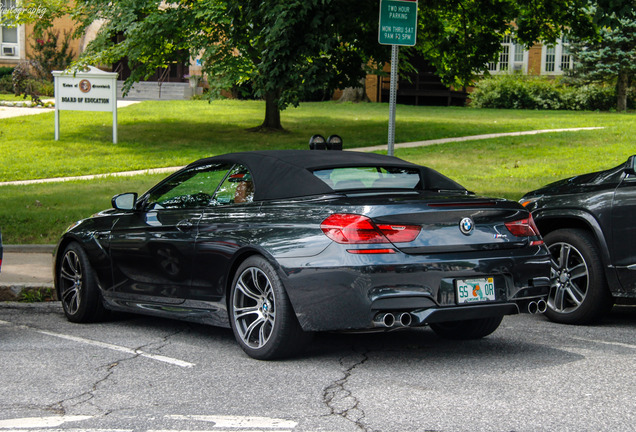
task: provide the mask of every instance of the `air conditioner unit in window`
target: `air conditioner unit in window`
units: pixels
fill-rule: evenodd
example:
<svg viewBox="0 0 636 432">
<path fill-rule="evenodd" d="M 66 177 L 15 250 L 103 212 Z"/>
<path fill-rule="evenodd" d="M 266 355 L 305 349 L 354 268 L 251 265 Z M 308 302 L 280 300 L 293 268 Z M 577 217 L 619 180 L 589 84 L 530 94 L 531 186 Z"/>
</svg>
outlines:
<svg viewBox="0 0 636 432">
<path fill-rule="evenodd" d="M 519 63 L 515 63 L 513 66 L 513 70 L 516 71 L 521 71 L 523 67 L 523 64 Z"/>
<path fill-rule="evenodd" d="M 11 46 L 3 46 L 2 49 L 2 55 L 5 56 L 14 56 L 16 55 L 16 51 L 15 47 Z"/>
</svg>

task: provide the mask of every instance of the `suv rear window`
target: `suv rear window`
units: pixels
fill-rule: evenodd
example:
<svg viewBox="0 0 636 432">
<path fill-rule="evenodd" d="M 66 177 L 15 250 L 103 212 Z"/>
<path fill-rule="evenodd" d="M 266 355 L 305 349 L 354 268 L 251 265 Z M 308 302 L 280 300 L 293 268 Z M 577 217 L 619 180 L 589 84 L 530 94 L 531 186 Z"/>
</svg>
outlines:
<svg viewBox="0 0 636 432">
<path fill-rule="evenodd" d="M 322 169 L 313 171 L 313 174 L 333 189 L 337 191 L 346 190 L 383 189 L 397 189 L 408 190 L 421 189 L 421 185 L 420 170 L 411 168 L 385 167 L 346 167 L 344 168 Z"/>
</svg>

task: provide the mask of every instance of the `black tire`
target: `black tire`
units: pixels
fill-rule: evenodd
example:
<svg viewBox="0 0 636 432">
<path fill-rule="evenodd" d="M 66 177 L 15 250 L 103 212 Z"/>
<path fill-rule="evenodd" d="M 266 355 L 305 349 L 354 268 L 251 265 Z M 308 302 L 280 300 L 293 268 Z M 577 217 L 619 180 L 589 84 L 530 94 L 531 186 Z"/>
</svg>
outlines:
<svg viewBox="0 0 636 432">
<path fill-rule="evenodd" d="M 270 360 L 290 357 L 299 353 L 304 349 L 311 338 L 311 334 L 303 331 L 297 319 L 282 283 L 275 270 L 270 263 L 260 256 L 252 256 L 243 262 L 236 271 L 231 287 L 229 299 L 229 315 L 230 323 L 236 339 L 243 351 L 253 358 L 263 360 Z"/>
<path fill-rule="evenodd" d="M 79 323 L 97 322 L 104 319 L 107 312 L 103 305 L 101 294 L 98 288 L 94 271 L 85 252 L 78 243 L 70 243 L 64 250 L 56 272 L 60 298 L 65 315 L 69 321 Z"/>
<path fill-rule="evenodd" d="M 446 339 L 459 340 L 468 340 L 479 339 L 487 336 L 494 332 L 499 326 L 503 320 L 503 316 L 477 319 L 430 324 L 431 329 L 439 336 Z"/>
<path fill-rule="evenodd" d="M 568 324 L 586 324 L 596 321 L 608 313 L 613 305 L 613 299 L 609 290 L 598 247 L 592 235 L 588 231 L 577 229 L 559 229 L 547 234 L 544 239 L 552 255 L 551 289 L 548 298 L 548 308 L 545 314 L 551 321 Z"/>
</svg>

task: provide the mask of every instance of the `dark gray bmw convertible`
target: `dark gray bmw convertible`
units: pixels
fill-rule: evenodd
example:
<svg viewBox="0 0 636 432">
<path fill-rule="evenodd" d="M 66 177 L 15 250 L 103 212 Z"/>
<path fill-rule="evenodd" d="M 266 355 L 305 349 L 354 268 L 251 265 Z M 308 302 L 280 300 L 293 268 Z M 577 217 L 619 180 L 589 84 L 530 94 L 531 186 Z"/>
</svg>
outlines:
<svg viewBox="0 0 636 432">
<path fill-rule="evenodd" d="M 139 197 L 133 192 L 113 197 L 113 208 L 74 224 L 62 237 L 55 256 L 56 288 L 69 321 L 86 322 L 102 319 L 108 310 L 133 312 L 231 327 L 241 348 L 253 358 L 270 359 L 294 355 L 304 348 L 311 332 L 391 329 L 429 325 L 439 336 L 456 339 L 482 338 L 496 330 L 505 314 L 543 311 L 550 286 L 550 256 L 528 211 L 515 202 L 476 196 L 455 182 L 433 170 L 392 157 L 354 152 L 289 150 L 236 153 L 199 160 L 167 178 Z"/>
</svg>

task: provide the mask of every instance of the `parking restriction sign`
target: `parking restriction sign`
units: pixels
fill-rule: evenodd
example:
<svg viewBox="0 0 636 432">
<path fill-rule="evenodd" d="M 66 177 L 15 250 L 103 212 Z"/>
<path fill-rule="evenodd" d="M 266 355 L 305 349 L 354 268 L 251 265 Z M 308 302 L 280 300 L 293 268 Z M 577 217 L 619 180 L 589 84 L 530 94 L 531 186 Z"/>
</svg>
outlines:
<svg viewBox="0 0 636 432">
<path fill-rule="evenodd" d="M 387 45 L 413 46 L 416 44 L 417 24 L 417 0 L 380 0 L 380 7 L 379 30 L 379 43 Z"/>
</svg>

